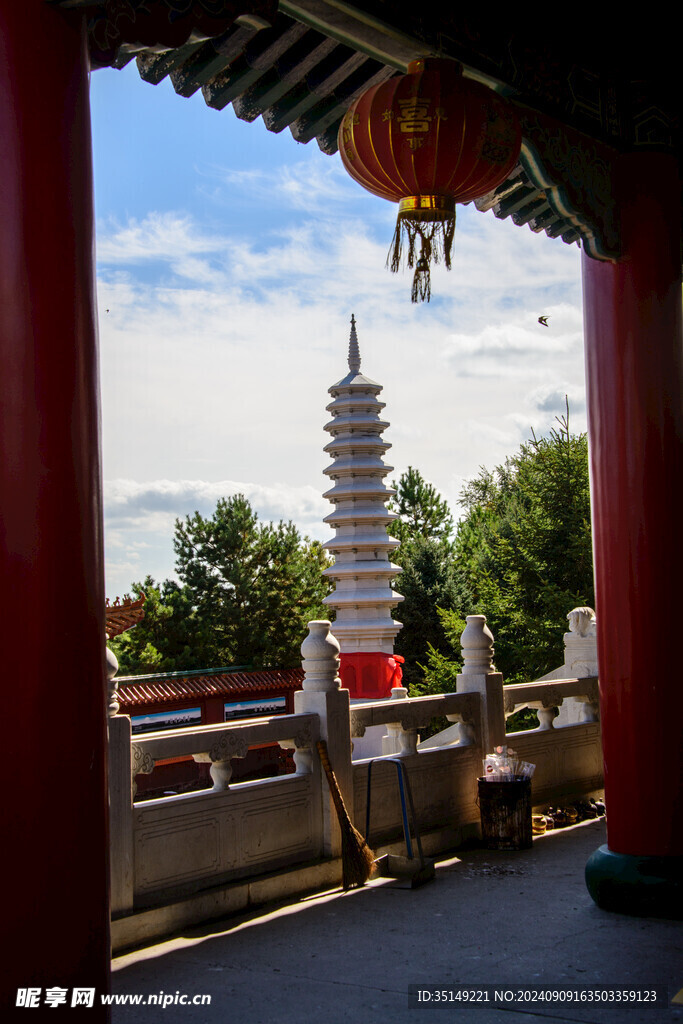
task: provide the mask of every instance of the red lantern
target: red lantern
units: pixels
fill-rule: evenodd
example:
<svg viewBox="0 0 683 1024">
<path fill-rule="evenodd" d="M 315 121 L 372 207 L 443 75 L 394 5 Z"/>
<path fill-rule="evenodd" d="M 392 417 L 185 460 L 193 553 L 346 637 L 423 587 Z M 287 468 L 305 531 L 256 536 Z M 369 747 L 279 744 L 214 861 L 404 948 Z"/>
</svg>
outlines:
<svg viewBox="0 0 683 1024">
<path fill-rule="evenodd" d="M 369 89 L 347 110 L 339 129 L 339 149 L 343 164 L 351 176 L 373 194 L 399 203 L 397 226 L 387 263 L 395 273 L 400 267 L 405 239 L 407 266 L 416 268 L 413 284 L 412 301 L 430 299 L 430 264 L 443 260 L 449 270 L 457 202 L 466 202 L 488 193 L 507 178 L 517 162 L 521 144 L 521 129 L 510 103 L 489 88 L 463 76 L 461 66 L 452 60 L 432 58 L 410 62 L 407 73 Z M 419 258 L 415 248 L 420 239 Z"/>
</svg>

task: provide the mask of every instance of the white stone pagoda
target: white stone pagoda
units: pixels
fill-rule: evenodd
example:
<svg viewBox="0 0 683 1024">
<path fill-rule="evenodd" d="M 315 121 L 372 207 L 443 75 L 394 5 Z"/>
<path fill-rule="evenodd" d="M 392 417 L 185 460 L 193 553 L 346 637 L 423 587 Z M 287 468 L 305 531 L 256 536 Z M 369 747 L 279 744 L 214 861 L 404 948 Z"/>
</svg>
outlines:
<svg viewBox="0 0 683 1024">
<path fill-rule="evenodd" d="M 324 601 L 337 612 L 332 628 L 340 644 L 343 668 L 351 655 L 374 654 L 381 664 L 392 658 L 394 638 L 403 625 L 392 619 L 390 612 L 403 598 L 390 584 L 402 569 L 390 562 L 390 555 L 400 542 L 387 534 L 387 525 L 398 516 L 386 510 L 386 502 L 396 492 L 384 484 L 384 478 L 394 469 L 383 462 L 383 455 L 392 446 L 381 438 L 389 423 L 379 417 L 385 404 L 377 399 L 383 387 L 360 372 L 361 363 L 355 321 L 352 315 L 348 358 L 349 374 L 328 389 L 333 401 L 326 407 L 332 417 L 325 427 L 332 439 L 324 448 L 334 461 L 324 470 L 333 486 L 323 494 L 334 506 L 334 511 L 323 520 L 335 529 L 336 536 L 323 546 L 335 557 L 335 564 L 324 572 L 335 583 L 335 590 Z"/>
</svg>

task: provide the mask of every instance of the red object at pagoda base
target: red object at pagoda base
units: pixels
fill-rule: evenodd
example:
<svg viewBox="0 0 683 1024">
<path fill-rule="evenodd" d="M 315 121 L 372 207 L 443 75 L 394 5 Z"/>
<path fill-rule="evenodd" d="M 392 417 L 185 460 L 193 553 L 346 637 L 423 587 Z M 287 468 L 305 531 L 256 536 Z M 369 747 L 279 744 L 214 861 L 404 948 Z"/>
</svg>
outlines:
<svg viewBox="0 0 683 1024">
<path fill-rule="evenodd" d="M 401 656 L 377 652 L 360 652 L 355 654 L 341 653 L 340 658 L 340 675 L 343 688 L 349 689 L 351 698 L 384 699 L 391 697 L 391 689 L 402 685 L 402 665 L 405 659 Z"/>
</svg>

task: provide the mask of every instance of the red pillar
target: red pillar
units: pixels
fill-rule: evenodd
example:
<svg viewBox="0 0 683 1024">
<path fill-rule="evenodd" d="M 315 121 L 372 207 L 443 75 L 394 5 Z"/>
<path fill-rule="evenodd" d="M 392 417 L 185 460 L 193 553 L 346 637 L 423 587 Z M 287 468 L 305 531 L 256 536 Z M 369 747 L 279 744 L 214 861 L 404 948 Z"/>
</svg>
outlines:
<svg viewBox="0 0 683 1024">
<path fill-rule="evenodd" d="M 3 765 L 2 808 L 5 862 L 3 873 L 3 1000 L 15 1006 L 18 988 L 39 987 L 41 1004 L 47 987 L 67 988 L 69 1006 L 74 986 L 96 987 L 98 997 L 109 983 L 108 864 L 103 574 L 92 184 L 87 52 L 81 15 L 54 10 L 42 0 L 0 3 L 0 363 L 3 372 L 0 390 L 0 619 L 2 663 Z M 94 1009 L 93 1019 L 105 1019 L 104 1011 Z"/>
<path fill-rule="evenodd" d="M 660 154 L 632 154 L 621 157 L 614 185 L 622 220 L 623 259 L 612 264 L 583 257 L 584 305 L 597 617 L 608 842 L 590 861 L 586 872 L 590 891 L 600 906 L 643 913 L 682 912 L 683 824 L 683 686 L 680 675 L 683 598 L 683 529 L 681 518 L 683 487 L 683 346 L 681 328 L 681 232 L 680 183 L 676 158 Z"/>
</svg>

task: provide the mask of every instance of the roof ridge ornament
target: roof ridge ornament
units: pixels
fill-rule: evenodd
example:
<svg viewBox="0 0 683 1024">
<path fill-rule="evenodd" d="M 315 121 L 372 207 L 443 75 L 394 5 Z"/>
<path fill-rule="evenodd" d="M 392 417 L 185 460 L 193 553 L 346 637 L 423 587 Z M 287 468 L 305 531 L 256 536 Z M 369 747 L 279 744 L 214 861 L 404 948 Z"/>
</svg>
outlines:
<svg viewBox="0 0 683 1024">
<path fill-rule="evenodd" d="M 351 327 L 349 344 L 348 365 L 350 371 L 356 374 L 360 372 L 361 362 L 358 340 L 356 330 L 355 314 L 352 314 L 351 321 Z"/>
<path fill-rule="evenodd" d="M 112 639 L 126 631 L 139 622 L 144 618 L 145 612 L 143 607 L 146 601 L 146 594 L 140 590 L 139 596 L 134 598 L 126 594 L 122 600 L 117 596 L 113 603 L 107 597 L 105 601 L 105 630 L 108 641 Z"/>
</svg>

